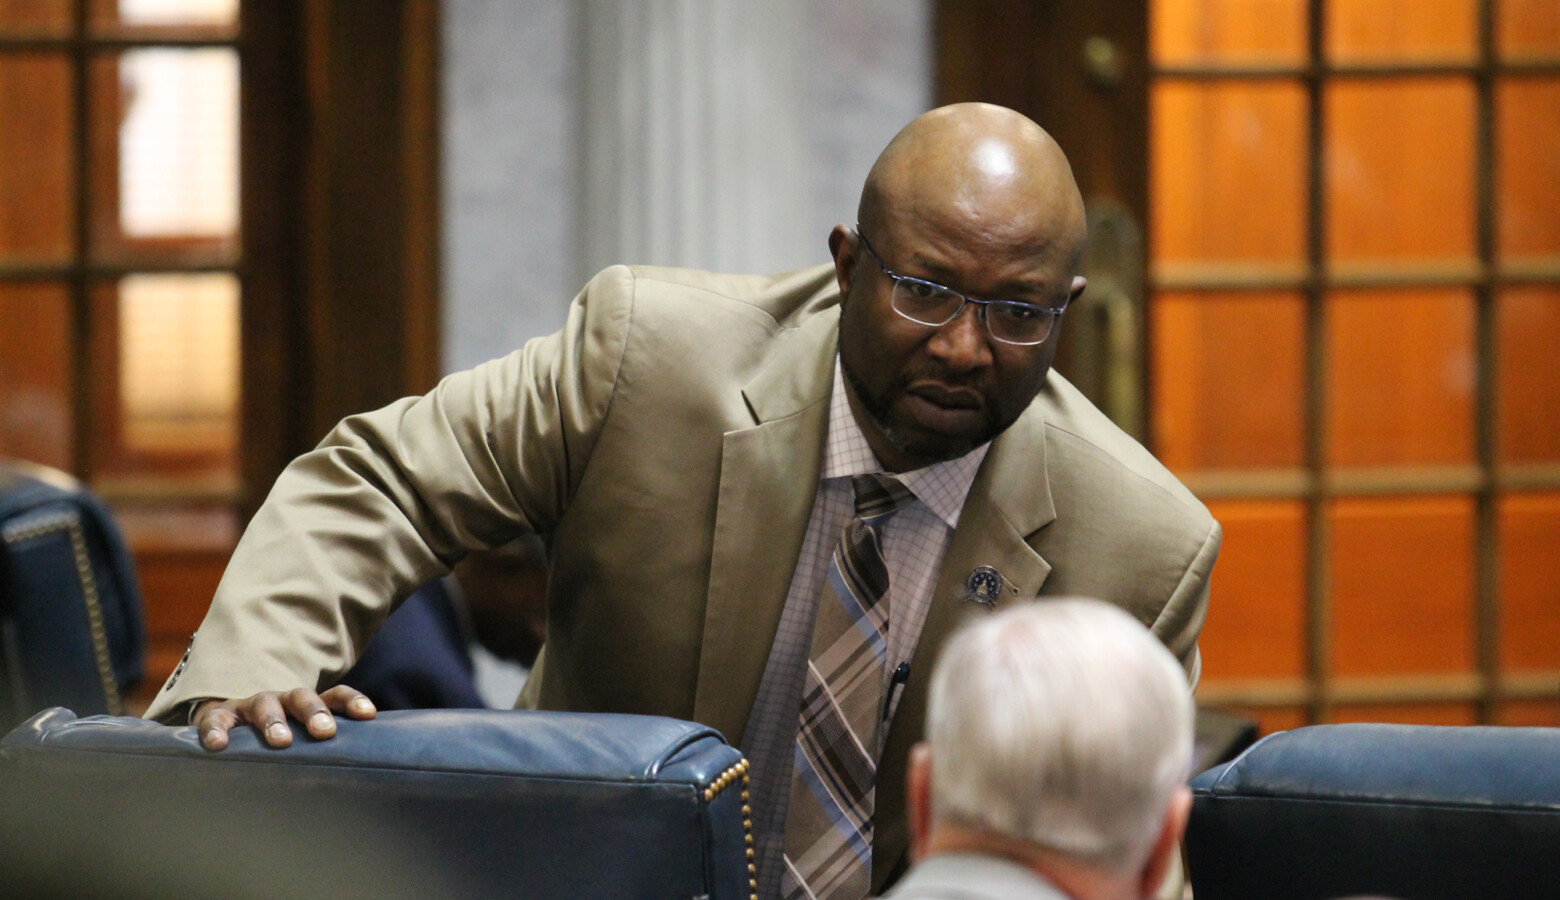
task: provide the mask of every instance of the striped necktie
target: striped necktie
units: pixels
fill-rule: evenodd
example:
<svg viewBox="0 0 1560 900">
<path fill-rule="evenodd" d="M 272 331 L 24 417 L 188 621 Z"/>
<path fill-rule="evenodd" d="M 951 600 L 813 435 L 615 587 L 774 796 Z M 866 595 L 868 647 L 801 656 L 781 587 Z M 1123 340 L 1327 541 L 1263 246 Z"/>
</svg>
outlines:
<svg viewBox="0 0 1560 900">
<path fill-rule="evenodd" d="M 782 896 L 788 900 L 855 900 L 866 897 L 870 889 L 875 773 L 884 725 L 883 705 L 890 669 L 887 651 L 889 604 L 888 575 L 878 530 L 886 518 L 916 498 L 901 483 L 882 474 L 854 476 L 856 514 L 846 528 L 832 556 L 819 600 L 799 719 L 785 837 L 785 870 L 782 874 Z"/>
</svg>

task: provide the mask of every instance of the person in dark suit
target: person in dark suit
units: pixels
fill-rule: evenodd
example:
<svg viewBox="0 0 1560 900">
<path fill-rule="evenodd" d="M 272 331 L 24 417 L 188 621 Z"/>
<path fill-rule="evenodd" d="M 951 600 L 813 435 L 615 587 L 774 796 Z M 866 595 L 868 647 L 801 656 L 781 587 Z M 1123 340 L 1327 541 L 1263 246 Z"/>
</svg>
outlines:
<svg viewBox="0 0 1560 900">
<path fill-rule="evenodd" d="M 391 617 L 342 680 L 363 693 L 380 710 L 442 708 L 488 708 L 476 686 L 474 663 L 469 648 L 470 640 L 447 584 L 441 579 L 427 583 L 412 594 Z"/>
<path fill-rule="evenodd" d="M 1066 305 L 1086 287 L 1077 270 L 1085 237 L 1083 204 L 1063 153 L 1039 126 L 1009 109 L 964 103 L 918 116 L 885 149 L 865 183 L 856 227 L 837 226 L 828 237 L 834 264 L 766 278 L 631 266 L 602 271 L 573 302 L 565 328 L 506 357 L 446 378 L 432 393 L 344 420 L 320 446 L 289 465 L 245 534 L 189 654 L 147 715 L 196 725 L 208 749 L 225 747 L 227 730 L 248 722 L 277 747 L 292 741 L 291 716 L 318 739 L 333 734 L 333 713 L 371 717 L 373 705 L 339 680 L 397 599 L 475 549 L 531 533 L 546 536 L 552 563 L 545 647 L 520 702 L 526 707 L 663 714 L 717 727 L 753 758 L 760 879 L 771 893 L 787 819 L 802 681 L 831 552 L 851 519 L 854 476 L 895 474 L 914 500 L 883 525 L 882 546 L 894 614 L 887 625 L 884 716 L 870 847 L 871 889 L 880 891 L 905 865 L 904 773 L 909 747 L 918 740 L 931 659 L 961 616 L 1043 593 L 1104 596 L 1153 628 L 1196 681 L 1197 644 L 1221 532 L 1205 508 L 1142 448 L 1050 369 Z"/>
<path fill-rule="evenodd" d="M 913 751 L 909 788 L 912 850 L 917 862 L 886 900 L 1130 900 L 1154 896 L 1177 851 L 1192 800 L 1185 782 L 1192 755 L 1193 704 L 1176 661 L 1136 620 L 1114 607 L 1094 600 L 1073 599 L 1022 605 L 981 620 L 949 639 L 933 675 L 925 741 Z"/>
<path fill-rule="evenodd" d="M 377 710 L 510 707 L 539 651 L 544 633 L 547 572 L 544 549 L 533 535 L 501 548 L 471 552 L 449 574 L 420 586 L 389 618 L 342 680 L 367 696 Z"/>
</svg>

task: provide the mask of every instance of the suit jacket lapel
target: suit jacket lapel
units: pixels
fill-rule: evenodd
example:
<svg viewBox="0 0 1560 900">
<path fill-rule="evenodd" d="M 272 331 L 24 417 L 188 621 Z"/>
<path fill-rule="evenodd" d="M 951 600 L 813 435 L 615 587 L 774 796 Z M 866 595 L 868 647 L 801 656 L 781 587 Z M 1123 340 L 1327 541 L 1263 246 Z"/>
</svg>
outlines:
<svg viewBox="0 0 1560 900">
<path fill-rule="evenodd" d="M 994 442 L 974 481 L 942 566 L 911 665 L 911 674 L 890 727 L 881 767 L 877 774 L 873 891 L 879 894 L 908 846 L 905 790 L 906 764 L 911 746 L 923 737 L 927 693 L 932 669 L 943 642 L 964 616 L 986 613 L 986 607 L 963 600 L 967 578 L 974 568 L 987 565 L 997 570 L 1007 583 L 998 604 L 1036 597 L 1052 568 L 1025 540 L 1056 518 L 1046 470 L 1043 414 L 1033 408 Z"/>
<path fill-rule="evenodd" d="M 726 433 L 724 439 L 709 586 L 693 718 L 715 728 L 739 745 L 766 665 L 802 543 L 820 477 L 832 386 L 837 317 L 822 315 L 808 317 L 800 327 L 786 333 L 755 378 L 742 390 L 755 426 Z"/>
</svg>

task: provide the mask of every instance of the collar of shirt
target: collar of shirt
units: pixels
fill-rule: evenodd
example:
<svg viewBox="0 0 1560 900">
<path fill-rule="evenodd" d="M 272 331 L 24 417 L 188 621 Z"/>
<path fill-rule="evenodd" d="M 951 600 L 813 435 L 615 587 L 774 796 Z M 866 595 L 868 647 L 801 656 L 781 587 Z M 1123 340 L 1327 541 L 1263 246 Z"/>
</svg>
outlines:
<svg viewBox="0 0 1560 900">
<path fill-rule="evenodd" d="M 990 446 L 988 441 L 962 456 L 894 476 L 951 529 L 956 528 L 960 512 L 980 465 Z M 884 470 L 869 445 L 849 406 L 841 365 L 837 356 L 823 471 L 824 480 L 850 477 L 858 474 L 879 473 Z"/>
</svg>

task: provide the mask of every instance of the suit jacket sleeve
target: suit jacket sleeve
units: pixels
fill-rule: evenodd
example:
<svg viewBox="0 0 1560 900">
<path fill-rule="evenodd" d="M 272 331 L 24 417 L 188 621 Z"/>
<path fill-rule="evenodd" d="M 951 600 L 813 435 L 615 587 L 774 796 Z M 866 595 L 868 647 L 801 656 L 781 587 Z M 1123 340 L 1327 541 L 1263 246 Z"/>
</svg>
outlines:
<svg viewBox="0 0 1560 900">
<path fill-rule="evenodd" d="M 1187 673 L 1190 686 L 1195 689 L 1200 679 L 1201 659 L 1197 641 L 1203 626 L 1209 601 L 1211 572 L 1221 546 L 1222 530 L 1217 522 L 1213 521 L 1200 548 L 1158 617 L 1151 625 L 1152 630 L 1180 660 Z"/>
<path fill-rule="evenodd" d="M 398 401 L 377 411 L 344 419 L 314 450 L 298 458 L 283 473 L 240 541 L 190 652 L 148 710 L 147 717 L 182 722 L 192 698 L 246 696 L 260 691 L 329 686 L 345 672 L 394 605 L 426 580 L 442 574 L 470 548 L 497 546 L 527 531 L 548 533 L 567 507 L 611 402 L 632 310 L 633 274 L 618 266 L 600 273 L 573 302 L 564 329 L 503 358 L 445 378 L 430 394 Z"/>
</svg>

